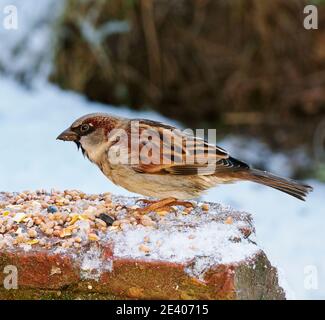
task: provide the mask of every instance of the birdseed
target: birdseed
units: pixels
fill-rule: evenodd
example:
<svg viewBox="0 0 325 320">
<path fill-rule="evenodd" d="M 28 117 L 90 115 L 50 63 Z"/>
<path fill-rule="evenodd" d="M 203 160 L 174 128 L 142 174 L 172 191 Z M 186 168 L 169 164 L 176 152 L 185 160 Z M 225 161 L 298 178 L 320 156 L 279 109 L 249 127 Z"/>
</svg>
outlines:
<svg viewBox="0 0 325 320">
<path fill-rule="evenodd" d="M 113 196 L 109 193 L 94 195 L 90 195 L 74 190 L 59 191 L 55 190 L 49 192 L 42 190 L 37 192 L 25 191 L 21 193 L 0 193 L 0 249 L 20 247 L 41 248 L 48 250 L 65 249 L 73 250 L 78 252 L 84 248 L 90 243 L 112 239 L 137 231 L 144 235 L 134 248 L 145 255 L 153 256 L 158 249 L 167 245 L 164 241 L 158 240 L 154 235 L 157 230 L 171 230 L 171 226 L 190 227 L 200 221 L 213 221 L 217 217 L 203 212 L 211 206 L 200 205 L 194 209 L 186 208 L 182 211 L 175 206 L 175 213 L 164 210 L 147 214 L 140 214 L 135 210 L 145 207 L 146 205 L 134 205 L 136 199 Z M 220 223 L 229 224 L 236 222 L 225 217 Z M 187 241 L 195 241 L 194 237 L 188 236 Z"/>
</svg>

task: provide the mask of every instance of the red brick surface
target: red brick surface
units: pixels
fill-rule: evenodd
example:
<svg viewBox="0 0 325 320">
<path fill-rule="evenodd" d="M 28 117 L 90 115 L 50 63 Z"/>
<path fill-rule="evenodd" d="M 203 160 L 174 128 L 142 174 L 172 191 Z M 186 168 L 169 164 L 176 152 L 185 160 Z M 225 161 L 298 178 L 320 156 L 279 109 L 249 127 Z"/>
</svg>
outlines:
<svg viewBox="0 0 325 320">
<path fill-rule="evenodd" d="M 216 265 L 206 272 L 204 279 L 200 280 L 189 275 L 183 270 L 189 265 L 162 261 L 147 261 L 143 260 L 114 258 L 106 246 L 102 251 L 101 259 L 106 263 L 108 259 L 112 259 L 113 267 L 111 271 L 107 270 L 102 270 L 99 279 L 83 279 L 81 267 L 83 253 L 76 254 L 57 254 L 44 250 L 35 250 L 28 252 L 21 250 L 0 252 L 0 270 L 7 265 L 15 265 L 18 269 L 18 290 L 8 290 L 1 288 L 0 293 L 1 298 L 45 298 L 51 298 L 51 294 L 57 294 L 57 298 L 71 299 L 76 298 L 93 298 L 158 299 L 281 299 L 285 297 L 283 291 L 278 285 L 277 281 L 276 270 L 272 268 L 263 252 L 260 252 L 250 259 L 235 264 L 223 265 Z M 0 280 L 2 284 L 5 275 L 0 273 Z M 246 296 L 241 295 L 243 290 Z"/>
</svg>

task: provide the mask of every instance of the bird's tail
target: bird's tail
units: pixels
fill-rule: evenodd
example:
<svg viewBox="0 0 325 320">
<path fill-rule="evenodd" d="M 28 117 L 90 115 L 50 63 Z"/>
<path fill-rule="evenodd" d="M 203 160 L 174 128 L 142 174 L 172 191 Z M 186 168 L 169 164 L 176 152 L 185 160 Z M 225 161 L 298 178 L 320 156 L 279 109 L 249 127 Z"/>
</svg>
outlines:
<svg viewBox="0 0 325 320">
<path fill-rule="evenodd" d="M 306 195 L 314 189 L 311 186 L 299 183 L 299 182 L 289 179 L 280 177 L 267 172 L 255 169 L 250 169 L 246 171 L 244 179 L 247 180 L 268 186 L 286 193 L 301 200 L 305 201 Z"/>
</svg>

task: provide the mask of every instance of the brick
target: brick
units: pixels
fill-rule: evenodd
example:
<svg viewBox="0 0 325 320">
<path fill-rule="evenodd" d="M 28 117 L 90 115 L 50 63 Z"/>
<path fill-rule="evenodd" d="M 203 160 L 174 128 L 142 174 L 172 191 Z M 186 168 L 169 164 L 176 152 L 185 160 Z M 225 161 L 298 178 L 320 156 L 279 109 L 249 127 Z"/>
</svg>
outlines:
<svg viewBox="0 0 325 320">
<path fill-rule="evenodd" d="M 18 245 L 5 246 L 0 251 L 0 271 L 8 265 L 15 265 L 18 270 L 18 290 L 6 290 L 1 285 L 7 275 L 0 272 L 0 298 L 5 299 L 285 299 L 285 293 L 278 283 L 277 271 L 270 263 L 265 254 L 251 238 L 256 236 L 251 216 L 246 213 L 234 211 L 209 202 L 209 212 L 201 212 L 199 205 L 188 215 L 172 213 L 162 217 L 150 216 L 158 222 L 156 227 L 135 226 L 129 230 L 108 231 L 99 233 L 99 241 L 82 242 L 81 248 L 62 248 L 54 245 L 49 249 L 38 244 L 28 248 Z M 135 237 L 144 234 L 147 246 L 153 250 L 146 253 L 134 247 Z M 220 248 L 216 245 L 208 256 L 209 248 L 205 248 L 205 241 L 212 246 L 215 234 L 219 235 Z M 14 196 L 7 194 L 0 204 L 0 213 L 11 208 L 6 201 Z M 162 239 L 164 243 L 160 246 L 152 240 L 164 235 L 169 232 L 171 244 L 168 238 Z M 136 199 L 113 197 L 113 201 L 124 202 L 133 205 Z M 171 241 L 177 241 L 179 232 L 179 252 L 173 251 L 175 244 Z M 89 204 L 96 208 L 96 200 L 89 200 Z M 15 227 L 24 228 L 24 222 L 22 222 Z M 15 239 L 14 233 L 9 236 Z M 123 208 L 119 206 L 121 213 Z M 188 235 L 188 246 L 186 240 Z"/>
</svg>

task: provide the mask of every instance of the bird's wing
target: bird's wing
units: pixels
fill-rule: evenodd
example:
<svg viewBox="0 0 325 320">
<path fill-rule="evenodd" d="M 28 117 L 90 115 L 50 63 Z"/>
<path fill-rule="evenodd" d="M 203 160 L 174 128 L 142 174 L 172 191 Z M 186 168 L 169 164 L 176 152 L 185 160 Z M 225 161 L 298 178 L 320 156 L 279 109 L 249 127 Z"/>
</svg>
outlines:
<svg viewBox="0 0 325 320">
<path fill-rule="evenodd" d="M 136 171 L 142 173 L 185 175 L 210 175 L 220 171 L 232 169 L 248 167 L 246 164 L 233 158 L 223 149 L 217 146 L 210 144 L 205 140 L 183 132 L 177 128 L 154 121 L 139 119 L 129 121 L 138 124 L 138 130 L 134 130 L 133 138 L 138 138 L 139 144 L 139 153 L 135 155 L 134 150 L 129 149 L 131 167 Z M 131 144 L 129 140 L 129 148 Z"/>
</svg>

